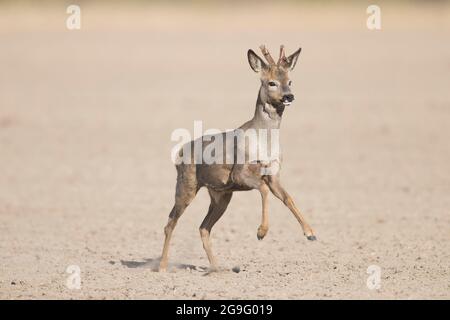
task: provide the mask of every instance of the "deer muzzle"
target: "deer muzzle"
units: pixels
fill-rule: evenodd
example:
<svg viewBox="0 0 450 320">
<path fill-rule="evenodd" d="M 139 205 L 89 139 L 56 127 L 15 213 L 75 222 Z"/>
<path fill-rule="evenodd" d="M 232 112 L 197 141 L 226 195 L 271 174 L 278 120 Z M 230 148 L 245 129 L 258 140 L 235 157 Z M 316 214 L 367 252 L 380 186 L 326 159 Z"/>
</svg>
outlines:
<svg viewBox="0 0 450 320">
<path fill-rule="evenodd" d="M 294 95 L 292 94 L 285 94 L 284 96 L 283 94 L 282 101 L 283 105 L 288 106 L 289 106 L 294 99 Z"/>
</svg>

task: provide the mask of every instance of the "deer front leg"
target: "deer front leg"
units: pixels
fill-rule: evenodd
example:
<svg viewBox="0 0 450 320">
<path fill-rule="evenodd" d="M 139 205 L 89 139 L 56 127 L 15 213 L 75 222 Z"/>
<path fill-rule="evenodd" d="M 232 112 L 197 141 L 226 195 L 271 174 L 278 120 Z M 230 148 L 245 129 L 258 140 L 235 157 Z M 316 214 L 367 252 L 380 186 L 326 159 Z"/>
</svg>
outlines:
<svg viewBox="0 0 450 320">
<path fill-rule="evenodd" d="M 307 239 L 312 241 L 316 239 L 312 229 L 306 221 L 296 206 L 294 202 L 288 193 L 284 189 L 281 185 L 278 177 L 273 176 L 268 180 L 268 185 L 273 194 L 278 198 L 283 201 L 283 202 L 290 210 L 294 215 L 300 224 Z"/>
<path fill-rule="evenodd" d="M 262 240 L 264 238 L 268 231 L 268 200 L 269 188 L 266 184 L 262 184 L 262 185 L 259 190 L 261 194 L 262 202 L 262 221 L 257 231 L 257 236 L 258 240 Z"/>
</svg>

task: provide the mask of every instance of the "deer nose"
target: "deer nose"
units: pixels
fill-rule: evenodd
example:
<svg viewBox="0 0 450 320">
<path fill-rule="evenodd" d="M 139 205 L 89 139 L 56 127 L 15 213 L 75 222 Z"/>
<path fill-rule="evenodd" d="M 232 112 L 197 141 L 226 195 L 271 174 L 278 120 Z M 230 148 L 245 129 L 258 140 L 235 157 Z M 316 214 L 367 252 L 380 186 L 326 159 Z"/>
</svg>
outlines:
<svg viewBox="0 0 450 320">
<path fill-rule="evenodd" d="M 292 94 L 284 94 L 282 100 L 285 102 L 292 102 L 294 99 L 294 95 Z"/>
</svg>

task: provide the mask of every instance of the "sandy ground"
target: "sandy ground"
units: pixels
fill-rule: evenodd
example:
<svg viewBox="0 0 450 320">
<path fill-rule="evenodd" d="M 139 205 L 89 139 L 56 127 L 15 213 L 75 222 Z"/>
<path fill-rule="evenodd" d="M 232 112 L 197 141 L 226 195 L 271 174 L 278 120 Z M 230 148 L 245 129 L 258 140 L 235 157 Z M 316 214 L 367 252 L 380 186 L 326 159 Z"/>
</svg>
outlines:
<svg viewBox="0 0 450 320">
<path fill-rule="evenodd" d="M 163 7 L 138 5 L 98 7 L 82 5 L 82 30 L 69 32 L 65 27 L 65 6 L 41 7 L 12 7 L 2 4 L 0 15 L 0 299 L 157 298 L 169 299 L 318 298 L 381 299 L 450 298 L 450 9 L 448 5 L 436 7 L 394 7 L 382 4 L 382 31 L 369 31 L 366 27 L 366 2 L 351 7 L 303 6 L 193 7 Z M 265 42 L 274 52 L 282 42 L 290 52 L 300 46 L 304 48 L 292 77 L 297 100 L 284 114 L 281 135 L 284 157 L 282 180 L 316 232 L 319 241 L 307 242 L 294 216 L 277 200 L 271 196 L 269 233 L 262 242 L 255 237 L 260 220 L 260 197 L 257 191 L 236 193 L 224 217 L 217 223 L 212 234 L 213 248 L 224 271 L 207 275 L 203 268 L 208 265 L 197 230 L 210 204 L 206 190 L 201 190 L 178 224 L 171 247 L 170 271 L 164 274 L 153 272 L 161 251 L 164 226 L 173 203 L 176 172 L 170 160 L 171 132 L 178 127 L 193 130 L 193 120 L 203 120 L 205 128 L 229 129 L 240 125 L 252 116 L 259 83 L 246 61 L 246 50 Z M 373 264 L 381 268 L 380 289 L 371 291 L 367 286 L 367 268 Z M 79 265 L 81 272 L 81 290 L 66 287 L 69 265 Z M 239 265 L 239 274 L 230 270 Z"/>
</svg>

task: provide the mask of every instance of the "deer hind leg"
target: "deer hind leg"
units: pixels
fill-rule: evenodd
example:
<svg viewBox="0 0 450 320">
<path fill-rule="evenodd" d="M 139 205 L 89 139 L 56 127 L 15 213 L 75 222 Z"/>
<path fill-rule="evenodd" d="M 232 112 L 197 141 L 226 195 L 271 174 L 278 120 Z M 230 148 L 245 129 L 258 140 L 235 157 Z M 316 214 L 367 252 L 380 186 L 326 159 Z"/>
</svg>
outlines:
<svg viewBox="0 0 450 320">
<path fill-rule="evenodd" d="M 262 199 L 262 221 L 257 231 L 257 236 L 258 240 L 262 240 L 264 238 L 268 231 L 269 226 L 268 223 L 268 202 L 269 188 L 266 184 L 262 184 L 259 190 L 260 190 L 261 195 Z"/>
<path fill-rule="evenodd" d="M 277 177 L 271 177 L 268 182 L 268 185 L 273 194 L 282 201 L 288 207 L 300 224 L 307 239 L 312 241 L 316 239 L 312 229 L 306 221 L 301 213 L 288 193 L 284 189 L 281 185 Z"/>
<path fill-rule="evenodd" d="M 217 261 L 212 252 L 210 238 L 210 233 L 213 226 L 218 221 L 225 211 L 230 201 L 232 196 L 232 192 L 219 192 L 212 190 L 208 190 L 211 198 L 211 203 L 208 212 L 201 225 L 199 230 L 204 249 L 207 255 L 208 259 L 210 263 L 210 270 L 215 272 L 218 268 Z"/>
<path fill-rule="evenodd" d="M 191 168 L 186 167 L 182 168 L 177 167 L 178 171 L 177 185 L 176 187 L 175 204 L 170 213 L 167 224 L 164 229 L 165 237 L 163 249 L 159 267 L 159 271 L 166 271 L 168 263 L 168 254 L 171 237 L 178 220 L 181 216 L 187 207 L 194 198 L 198 190 L 196 182 L 195 171 Z M 181 170 L 185 170 L 182 173 Z"/>
</svg>

